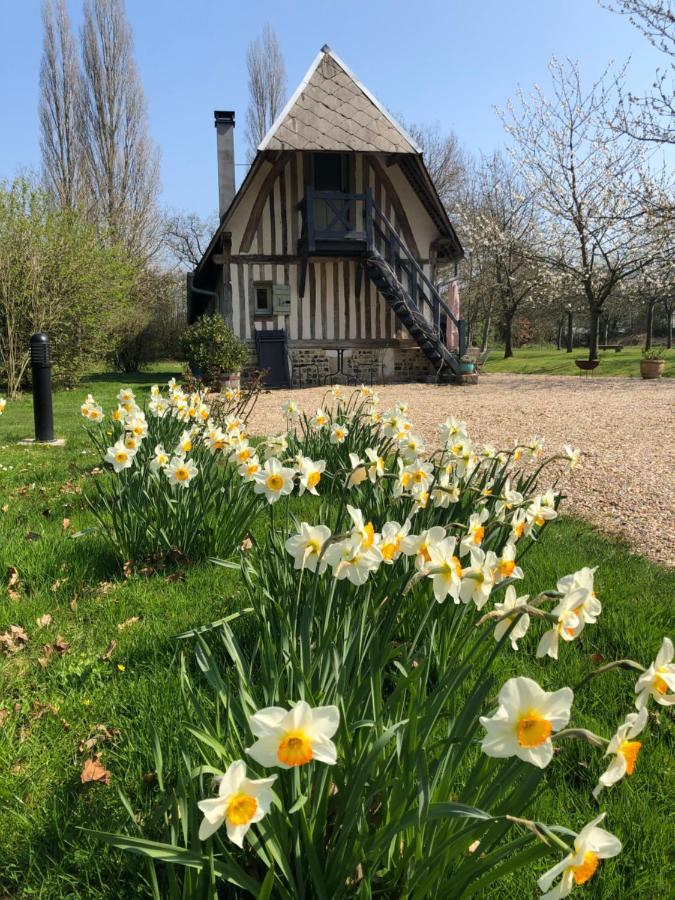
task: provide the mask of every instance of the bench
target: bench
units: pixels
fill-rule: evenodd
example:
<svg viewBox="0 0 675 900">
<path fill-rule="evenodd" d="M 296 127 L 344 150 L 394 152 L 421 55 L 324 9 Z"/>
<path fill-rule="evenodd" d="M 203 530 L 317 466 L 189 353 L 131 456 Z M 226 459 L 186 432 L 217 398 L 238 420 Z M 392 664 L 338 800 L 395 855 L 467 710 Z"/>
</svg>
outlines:
<svg viewBox="0 0 675 900">
<path fill-rule="evenodd" d="M 600 350 L 614 350 L 615 352 L 619 352 L 623 349 L 623 345 L 619 344 L 600 344 L 599 347 Z"/>
</svg>

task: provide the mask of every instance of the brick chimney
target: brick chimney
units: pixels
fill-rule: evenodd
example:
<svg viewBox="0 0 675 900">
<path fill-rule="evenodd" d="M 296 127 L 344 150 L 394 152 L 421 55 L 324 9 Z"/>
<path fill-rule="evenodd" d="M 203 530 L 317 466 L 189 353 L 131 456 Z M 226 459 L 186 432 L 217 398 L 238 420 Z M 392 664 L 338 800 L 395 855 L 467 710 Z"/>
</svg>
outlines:
<svg viewBox="0 0 675 900">
<path fill-rule="evenodd" d="M 215 110 L 214 115 L 217 137 L 218 181 L 219 195 L 219 213 L 221 221 L 235 194 L 234 136 L 235 115 L 234 111 L 223 111 Z"/>
</svg>

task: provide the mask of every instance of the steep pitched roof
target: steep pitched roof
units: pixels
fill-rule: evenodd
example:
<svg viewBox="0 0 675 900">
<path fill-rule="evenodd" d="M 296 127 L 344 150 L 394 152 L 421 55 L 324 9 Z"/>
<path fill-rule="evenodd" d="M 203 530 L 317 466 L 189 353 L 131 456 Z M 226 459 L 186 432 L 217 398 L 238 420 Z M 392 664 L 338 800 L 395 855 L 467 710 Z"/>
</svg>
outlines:
<svg viewBox="0 0 675 900">
<path fill-rule="evenodd" d="M 260 144 L 258 150 L 320 150 L 402 153 L 420 153 L 419 149 L 413 140 L 327 45 L 320 51 L 306 75 Z"/>
</svg>

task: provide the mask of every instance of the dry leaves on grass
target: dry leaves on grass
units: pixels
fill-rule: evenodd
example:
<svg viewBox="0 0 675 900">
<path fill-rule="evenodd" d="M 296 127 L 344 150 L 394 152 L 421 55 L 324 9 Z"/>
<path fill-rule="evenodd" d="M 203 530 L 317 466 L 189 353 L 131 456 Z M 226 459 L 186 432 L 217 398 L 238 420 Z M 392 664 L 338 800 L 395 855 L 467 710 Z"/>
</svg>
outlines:
<svg viewBox="0 0 675 900">
<path fill-rule="evenodd" d="M 110 659 L 116 647 L 117 643 L 116 639 L 111 639 L 106 650 L 103 652 L 99 658 L 102 661 L 106 661 Z"/>
<path fill-rule="evenodd" d="M 9 629 L 0 635 L 0 644 L 6 654 L 12 654 L 23 650 L 29 639 L 27 634 L 21 626 L 11 625 Z"/>
<path fill-rule="evenodd" d="M 17 589 L 20 587 L 20 580 L 17 568 L 11 564 L 7 569 L 7 592 L 10 599 L 17 601 L 21 599 L 21 595 Z"/>
<path fill-rule="evenodd" d="M 119 632 L 123 631 L 129 627 L 137 624 L 140 620 L 140 616 L 134 616 L 117 625 L 117 629 Z"/>
<path fill-rule="evenodd" d="M 71 524 L 71 520 L 68 518 L 64 518 L 62 522 L 62 526 L 63 530 L 66 530 L 70 528 Z"/>
<path fill-rule="evenodd" d="M 55 654 L 62 656 L 69 651 L 70 644 L 64 640 L 62 636 L 59 635 L 53 644 L 45 644 L 42 648 L 42 654 L 37 661 L 42 668 L 46 668 L 50 661 L 53 654 Z"/>
<path fill-rule="evenodd" d="M 86 739 L 80 740 L 78 744 L 78 752 L 82 753 L 90 751 L 99 745 L 108 742 L 112 742 L 118 737 L 120 733 L 119 729 L 102 724 L 98 724 L 94 726 L 93 733 Z"/>
<path fill-rule="evenodd" d="M 108 785 L 110 782 L 111 772 L 104 767 L 101 761 L 101 754 L 96 754 L 91 758 L 85 760 L 80 776 L 81 784 L 94 783 L 98 783 Z"/>
<path fill-rule="evenodd" d="M 36 624 L 40 627 L 45 627 L 51 624 L 52 620 L 51 614 L 47 613 L 41 616 L 36 620 Z"/>
</svg>

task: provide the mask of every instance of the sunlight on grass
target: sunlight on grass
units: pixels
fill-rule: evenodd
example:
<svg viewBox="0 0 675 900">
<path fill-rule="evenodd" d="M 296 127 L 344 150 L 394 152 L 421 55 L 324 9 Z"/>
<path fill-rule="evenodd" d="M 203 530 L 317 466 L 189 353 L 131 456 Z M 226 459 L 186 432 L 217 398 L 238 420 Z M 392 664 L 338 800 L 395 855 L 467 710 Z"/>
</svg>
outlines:
<svg viewBox="0 0 675 900">
<path fill-rule="evenodd" d="M 581 377 L 587 377 L 574 364 L 574 359 L 588 359 L 588 350 L 576 349 L 570 354 L 549 346 L 543 347 L 528 347 L 516 349 L 514 357 L 507 359 L 503 359 L 503 349 L 494 348 L 485 367 L 486 372 L 526 374 L 567 375 Z M 609 351 L 600 351 L 600 365 L 592 372 L 590 377 L 640 377 L 640 369 L 639 365 L 642 352 L 640 347 L 626 347 L 621 352 Z M 675 350 L 666 351 L 666 364 L 663 377 L 675 377 Z"/>
</svg>

